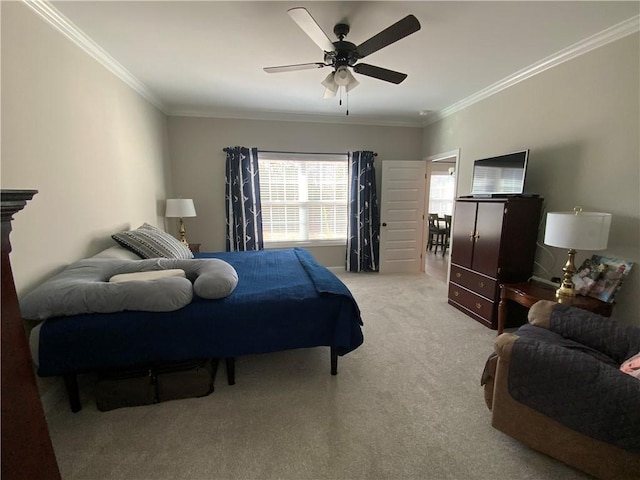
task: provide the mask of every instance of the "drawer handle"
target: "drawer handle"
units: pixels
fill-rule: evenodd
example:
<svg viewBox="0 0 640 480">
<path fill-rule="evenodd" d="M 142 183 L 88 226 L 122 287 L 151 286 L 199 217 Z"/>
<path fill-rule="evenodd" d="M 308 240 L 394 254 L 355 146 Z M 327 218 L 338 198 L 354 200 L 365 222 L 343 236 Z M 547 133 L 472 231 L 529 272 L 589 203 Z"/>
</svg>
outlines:
<svg viewBox="0 0 640 480">
<path fill-rule="evenodd" d="M 485 287 L 485 283 L 481 281 L 480 281 L 478 285 L 479 285 L 479 288 L 483 288 Z"/>
<path fill-rule="evenodd" d="M 454 291 L 453 294 L 456 298 L 457 297 L 459 296 L 459 292 L 458 291 Z"/>
<path fill-rule="evenodd" d="M 480 303 L 476 303 L 475 305 L 478 310 L 480 310 L 482 306 Z"/>
<path fill-rule="evenodd" d="M 460 272 L 458 272 L 455 274 L 456 278 L 460 278 L 462 276 Z"/>
</svg>

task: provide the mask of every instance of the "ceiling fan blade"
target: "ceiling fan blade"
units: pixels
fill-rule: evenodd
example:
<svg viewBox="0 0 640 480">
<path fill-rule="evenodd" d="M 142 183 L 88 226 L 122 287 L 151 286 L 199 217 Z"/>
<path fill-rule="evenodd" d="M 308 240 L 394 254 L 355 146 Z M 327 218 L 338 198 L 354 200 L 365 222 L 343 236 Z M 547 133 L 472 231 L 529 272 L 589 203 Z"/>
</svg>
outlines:
<svg viewBox="0 0 640 480">
<path fill-rule="evenodd" d="M 367 64 L 360 63 L 353 66 L 353 70 L 357 73 L 375 78 L 392 83 L 397 84 L 401 83 L 407 76 L 407 74 L 402 73 Z"/>
<path fill-rule="evenodd" d="M 412 15 L 409 15 L 362 43 L 356 48 L 359 58 L 363 58 L 411 34 L 421 29 L 421 26 L 416 17 Z"/>
<path fill-rule="evenodd" d="M 290 16 L 307 35 L 324 51 L 330 52 L 334 50 L 334 46 L 333 43 L 311 15 L 305 7 L 296 7 L 288 10 L 287 12 Z"/>
<path fill-rule="evenodd" d="M 326 64 L 319 62 L 311 63 L 288 65 L 284 66 L 268 67 L 262 69 L 267 73 L 275 73 L 295 71 L 306 70 L 311 69 L 322 68 L 326 66 Z"/>
</svg>

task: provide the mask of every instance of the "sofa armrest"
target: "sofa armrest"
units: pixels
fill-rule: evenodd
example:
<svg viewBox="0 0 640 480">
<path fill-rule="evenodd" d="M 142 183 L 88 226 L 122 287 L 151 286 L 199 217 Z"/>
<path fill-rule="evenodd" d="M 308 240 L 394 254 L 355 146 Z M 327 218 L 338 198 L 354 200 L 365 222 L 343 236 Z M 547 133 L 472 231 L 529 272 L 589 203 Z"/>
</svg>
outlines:
<svg viewBox="0 0 640 480">
<path fill-rule="evenodd" d="M 528 315 L 529 323 L 535 326 L 548 329 L 564 337 L 599 351 L 611 358 L 619 365 L 627 359 L 640 351 L 640 328 L 621 324 L 614 320 L 611 320 L 589 311 L 549 301 L 542 300 L 532 306 Z"/>
<path fill-rule="evenodd" d="M 501 360 L 505 362 L 509 362 L 514 343 L 518 339 L 518 335 L 511 333 L 504 333 L 499 335 L 494 342 L 494 349 L 495 353 L 499 356 Z"/>
<path fill-rule="evenodd" d="M 494 343 L 494 347 L 495 353 L 492 353 L 487 360 L 481 378 L 481 384 L 484 388 L 484 392 L 485 402 L 489 410 L 492 410 L 494 389 L 498 360 L 500 359 L 503 365 L 503 368 L 507 368 L 513 344 L 518 337 L 510 333 L 504 333 L 497 337 Z"/>
</svg>

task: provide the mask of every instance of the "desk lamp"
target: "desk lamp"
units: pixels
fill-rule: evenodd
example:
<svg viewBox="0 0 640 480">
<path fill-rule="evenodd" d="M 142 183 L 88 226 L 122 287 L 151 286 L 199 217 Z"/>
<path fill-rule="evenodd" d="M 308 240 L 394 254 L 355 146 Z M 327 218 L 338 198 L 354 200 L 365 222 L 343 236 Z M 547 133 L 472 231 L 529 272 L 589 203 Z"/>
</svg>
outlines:
<svg viewBox="0 0 640 480">
<path fill-rule="evenodd" d="M 186 238 L 186 232 L 183 220 L 184 217 L 195 217 L 196 213 L 194 203 L 192 199 L 166 199 L 166 208 L 165 217 L 172 218 L 180 218 L 180 226 L 179 231 L 181 243 L 188 247 L 188 242 Z"/>
<path fill-rule="evenodd" d="M 556 291 L 556 297 L 572 297 L 576 295 L 572 278 L 576 271 L 574 262 L 576 250 L 603 250 L 607 248 L 608 238 L 612 215 L 608 213 L 592 212 L 583 212 L 581 207 L 575 207 L 572 212 L 551 212 L 547 214 L 544 243 L 550 246 L 564 248 L 568 248 L 568 259 L 563 269 L 564 275 L 561 285 Z"/>
</svg>

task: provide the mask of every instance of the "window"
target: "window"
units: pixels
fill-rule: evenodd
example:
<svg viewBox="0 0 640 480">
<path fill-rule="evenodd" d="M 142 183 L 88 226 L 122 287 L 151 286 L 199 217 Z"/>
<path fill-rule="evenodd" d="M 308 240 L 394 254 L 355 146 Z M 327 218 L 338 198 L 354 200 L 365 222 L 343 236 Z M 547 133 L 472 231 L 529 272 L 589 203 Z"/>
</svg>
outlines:
<svg viewBox="0 0 640 480">
<path fill-rule="evenodd" d="M 429 213 L 436 213 L 442 216 L 447 215 L 451 215 L 453 211 L 454 196 L 455 188 L 455 177 L 445 172 L 432 172 L 430 181 L 429 208 Z"/>
<path fill-rule="evenodd" d="M 259 152 L 258 156 L 262 210 L 263 232 L 265 244 L 302 242 L 319 244 L 326 243 L 346 242 L 348 194 L 348 154 L 294 154 Z"/>
</svg>

